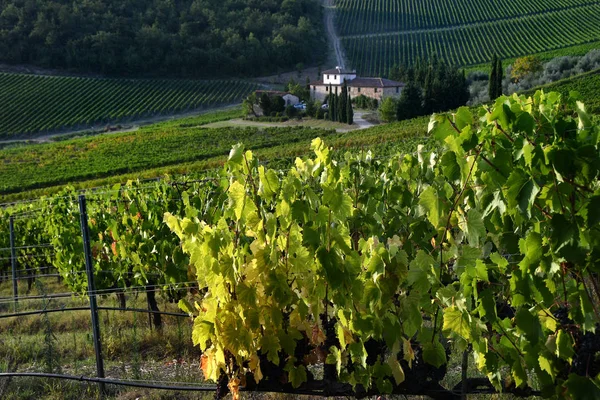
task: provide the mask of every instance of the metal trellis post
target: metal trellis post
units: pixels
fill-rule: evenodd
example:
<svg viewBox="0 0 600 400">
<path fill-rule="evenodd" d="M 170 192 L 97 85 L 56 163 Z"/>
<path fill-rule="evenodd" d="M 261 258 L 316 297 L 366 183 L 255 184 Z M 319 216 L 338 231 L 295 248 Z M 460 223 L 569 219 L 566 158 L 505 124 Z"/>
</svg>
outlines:
<svg viewBox="0 0 600 400">
<path fill-rule="evenodd" d="M 17 311 L 18 301 L 18 291 L 17 268 L 17 262 L 15 245 L 14 224 L 14 217 L 10 216 L 9 220 L 10 240 L 11 256 L 12 278 L 13 289 L 14 309 L 15 313 Z"/>
<path fill-rule="evenodd" d="M 89 236 L 89 232 L 87 212 L 86 201 L 85 195 L 79 195 L 79 201 L 80 217 L 86 268 L 88 283 L 88 294 L 89 296 L 92 324 L 93 337 L 96 359 L 97 374 L 98 378 L 105 378 L 101 344 L 98 312 L 95 288 L 92 260 Z M 101 398 L 105 393 L 105 387 L 104 382 L 98 382 Z"/>
</svg>

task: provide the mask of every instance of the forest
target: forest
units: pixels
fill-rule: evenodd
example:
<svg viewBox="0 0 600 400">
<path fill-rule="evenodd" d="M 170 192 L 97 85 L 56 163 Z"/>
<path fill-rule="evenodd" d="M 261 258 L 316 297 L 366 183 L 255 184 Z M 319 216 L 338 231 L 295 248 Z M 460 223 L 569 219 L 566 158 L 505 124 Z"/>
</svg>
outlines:
<svg viewBox="0 0 600 400">
<path fill-rule="evenodd" d="M 323 32 L 321 8 L 315 0 L 182 0 L 178 1 L 158 0 L 87 0 L 74 2 L 63 0 L 38 1 L 32 0 L 0 0 L 0 62 L 11 64 L 26 64 L 88 73 L 124 76 L 176 76 L 195 77 L 254 76 L 274 73 L 306 63 L 318 63 L 324 56 L 326 47 Z"/>
</svg>

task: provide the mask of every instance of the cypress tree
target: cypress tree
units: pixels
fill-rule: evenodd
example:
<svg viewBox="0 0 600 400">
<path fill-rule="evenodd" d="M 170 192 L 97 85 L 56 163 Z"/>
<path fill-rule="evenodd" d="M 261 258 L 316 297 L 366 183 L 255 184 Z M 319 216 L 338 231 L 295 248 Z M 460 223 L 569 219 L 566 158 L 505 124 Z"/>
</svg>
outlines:
<svg viewBox="0 0 600 400">
<path fill-rule="evenodd" d="M 496 54 L 493 54 L 493 56 L 491 62 L 491 70 L 489 79 L 488 92 L 491 101 L 495 100 L 498 96 L 496 92 L 497 92 L 497 86 L 498 88 L 497 79 L 497 59 Z"/>
<path fill-rule="evenodd" d="M 329 109 L 329 119 L 334 122 L 335 106 L 335 95 L 334 95 L 332 86 L 330 83 L 329 90 L 329 95 L 328 99 Z"/>
<path fill-rule="evenodd" d="M 354 124 L 353 123 L 353 111 L 351 99 L 350 95 L 349 93 L 346 102 L 347 110 L 346 112 L 347 122 L 350 125 Z"/>
<path fill-rule="evenodd" d="M 344 84 L 342 87 L 341 92 L 338 98 L 338 121 L 344 123 L 348 122 L 347 121 L 347 113 L 346 115 L 347 108 L 346 110 L 347 104 L 346 106 L 347 100 L 347 85 L 345 81 L 344 80 Z"/>
<path fill-rule="evenodd" d="M 498 58 L 497 60 L 496 71 L 496 97 L 498 97 L 502 95 L 503 90 L 502 88 L 503 74 L 502 59 Z"/>
</svg>

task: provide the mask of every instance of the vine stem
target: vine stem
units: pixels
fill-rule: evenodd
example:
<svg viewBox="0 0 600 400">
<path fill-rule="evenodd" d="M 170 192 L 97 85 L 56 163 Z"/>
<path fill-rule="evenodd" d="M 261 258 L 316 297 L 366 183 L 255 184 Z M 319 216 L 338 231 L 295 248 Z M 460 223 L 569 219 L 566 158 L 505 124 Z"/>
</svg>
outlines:
<svg viewBox="0 0 600 400">
<path fill-rule="evenodd" d="M 471 166 L 467 177 L 461 191 L 455 200 L 451 209 L 448 216 L 444 232 L 442 237 L 440 241 L 440 270 L 443 266 L 443 244 L 445 240 L 449 227 L 452 214 L 455 210 L 457 205 L 465 191 L 472 173 L 478 157 L 481 151 L 481 143 L 476 154 Z"/>
</svg>

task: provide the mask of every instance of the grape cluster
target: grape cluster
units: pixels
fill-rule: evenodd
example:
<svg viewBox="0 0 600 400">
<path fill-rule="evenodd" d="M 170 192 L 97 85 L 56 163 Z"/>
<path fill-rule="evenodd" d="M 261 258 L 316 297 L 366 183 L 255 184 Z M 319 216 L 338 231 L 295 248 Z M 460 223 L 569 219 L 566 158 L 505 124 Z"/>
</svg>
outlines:
<svg viewBox="0 0 600 400">
<path fill-rule="evenodd" d="M 403 358 L 402 352 L 398 354 L 398 359 L 405 373 L 405 380 L 402 385 L 406 389 L 411 392 L 418 393 L 422 392 L 426 388 L 436 384 L 442 380 L 445 376 L 447 371 L 447 363 L 437 368 L 425 362 L 423 358 L 423 348 L 417 343 L 413 343 L 414 358 L 411 369 L 408 364 Z M 446 347 L 446 356 L 448 360 L 450 355 L 450 351 L 449 347 Z"/>
<path fill-rule="evenodd" d="M 381 360 L 383 360 L 387 347 L 384 340 L 376 340 L 371 338 L 365 342 L 364 345 L 367 355 L 366 363 L 369 365 L 374 365 L 377 361 L 381 355 Z"/>
<path fill-rule="evenodd" d="M 325 313 L 320 315 L 321 321 L 324 331 L 326 337 L 324 345 L 324 349 L 326 353 L 331 346 L 340 346 L 339 341 L 336 336 L 335 329 L 336 319 L 334 318 L 329 319 Z M 336 376 L 336 369 L 335 365 L 329 364 L 324 364 L 324 376 L 325 380 L 335 380 Z"/>
<path fill-rule="evenodd" d="M 217 386 L 216 391 L 214 397 L 215 400 L 219 400 L 225 397 L 229 392 L 229 386 L 228 388 L 229 379 L 227 375 L 221 370 L 221 372 L 217 381 Z"/>
<path fill-rule="evenodd" d="M 597 333 L 587 332 L 583 334 L 580 333 L 576 335 L 575 352 L 571 368 L 571 372 L 575 373 L 582 376 L 587 376 L 596 377 L 600 372 L 600 335 Z M 597 327 L 595 332 L 598 332 L 599 327 Z"/>
<path fill-rule="evenodd" d="M 515 314 L 515 311 L 511 306 L 504 302 L 496 302 L 496 304 L 497 314 L 498 318 L 502 320 L 506 318 L 510 319 L 514 318 Z"/>
<path fill-rule="evenodd" d="M 573 321 L 569 318 L 568 313 L 569 315 L 569 308 L 567 307 L 561 306 L 552 312 L 553 315 L 560 324 L 562 326 L 573 324 Z"/>
</svg>

